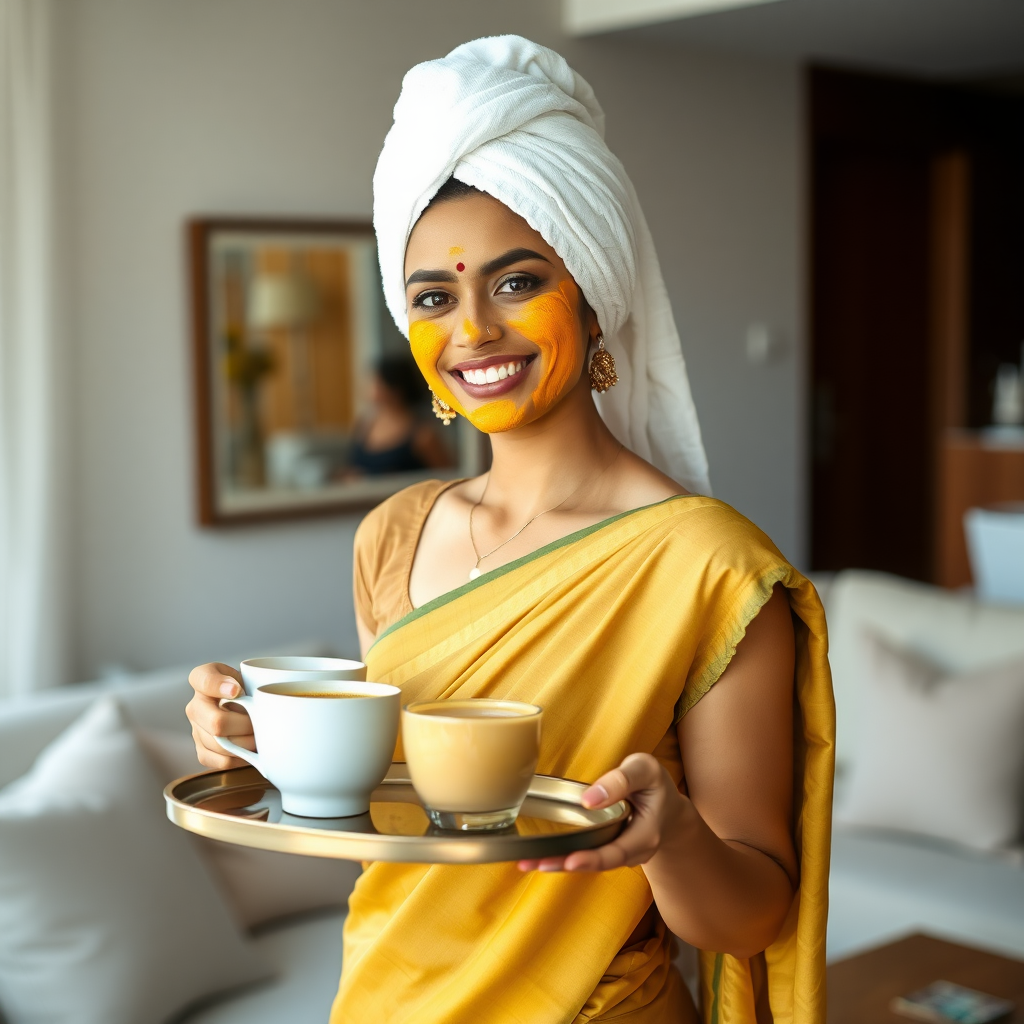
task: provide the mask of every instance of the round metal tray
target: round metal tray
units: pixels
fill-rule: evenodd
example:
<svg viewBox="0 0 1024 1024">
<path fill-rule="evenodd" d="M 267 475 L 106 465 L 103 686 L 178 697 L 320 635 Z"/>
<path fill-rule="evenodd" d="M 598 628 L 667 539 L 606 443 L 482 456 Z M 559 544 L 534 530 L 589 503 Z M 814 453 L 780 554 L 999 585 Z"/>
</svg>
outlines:
<svg viewBox="0 0 1024 1024">
<path fill-rule="evenodd" d="M 622 830 L 632 810 L 624 800 L 602 810 L 588 810 L 579 802 L 586 784 L 547 776 L 535 775 L 516 824 L 507 829 L 493 832 L 464 833 L 441 830 L 431 824 L 411 784 L 405 763 L 395 762 L 381 785 L 372 794 L 369 813 L 360 816 L 330 819 L 303 818 L 282 812 L 278 791 L 252 766 L 207 772 L 174 781 L 163 790 L 169 820 L 197 834 L 240 845 L 293 854 L 352 860 L 428 863 L 478 864 L 567 855 L 572 851 L 597 847 L 613 840 Z"/>
</svg>

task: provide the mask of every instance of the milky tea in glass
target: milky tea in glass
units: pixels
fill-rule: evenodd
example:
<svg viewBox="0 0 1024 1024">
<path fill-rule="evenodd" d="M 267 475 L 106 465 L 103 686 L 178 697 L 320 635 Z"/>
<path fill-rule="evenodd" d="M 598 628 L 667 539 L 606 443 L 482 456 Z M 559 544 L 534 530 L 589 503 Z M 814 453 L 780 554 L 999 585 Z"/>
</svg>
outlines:
<svg viewBox="0 0 1024 1024">
<path fill-rule="evenodd" d="M 402 715 L 402 741 L 411 781 L 431 821 L 440 828 L 463 831 L 483 831 L 508 827 L 515 822 L 536 768 L 540 741 L 542 708 L 522 702 L 476 698 L 415 702 L 404 707 Z"/>
</svg>

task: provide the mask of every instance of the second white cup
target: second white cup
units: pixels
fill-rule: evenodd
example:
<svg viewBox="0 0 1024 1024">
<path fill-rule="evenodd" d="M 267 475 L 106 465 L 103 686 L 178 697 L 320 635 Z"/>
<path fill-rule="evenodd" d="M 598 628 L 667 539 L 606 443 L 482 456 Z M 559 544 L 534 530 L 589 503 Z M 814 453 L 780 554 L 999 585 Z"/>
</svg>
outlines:
<svg viewBox="0 0 1024 1024">
<path fill-rule="evenodd" d="M 241 662 L 240 669 L 246 694 L 252 695 L 259 686 L 277 682 L 299 680 L 353 680 L 364 681 L 366 677 L 366 667 L 364 663 L 348 659 L 304 656 L 284 656 L 248 659 Z"/>
</svg>

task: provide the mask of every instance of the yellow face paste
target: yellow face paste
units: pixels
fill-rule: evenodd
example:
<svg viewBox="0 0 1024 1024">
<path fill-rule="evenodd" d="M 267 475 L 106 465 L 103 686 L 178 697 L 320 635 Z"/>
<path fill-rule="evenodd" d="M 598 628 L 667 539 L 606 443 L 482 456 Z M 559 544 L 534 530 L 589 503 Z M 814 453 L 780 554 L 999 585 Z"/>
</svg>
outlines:
<svg viewBox="0 0 1024 1024">
<path fill-rule="evenodd" d="M 439 323 L 427 320 L 412 321 L 409 327 L 409 337 L 412 354 L 420 370 L 434 394 L 458 413 L 472 420 L 444 382 L 437 370 L 437 361 L 450 340 L 451 334 L 447 328 Z"/>
<path fill-rule="evenodd" d="M 443 382 L 437 370 L 437 361 L 450 339 L 450 331 L 434 321 L 414 321 L 410 326 L 410 342 L 414 359 L 435 394 L 482 431 L 488 433 L 502 432 L 519 426 L 534 416 L 544 414 L 556 404 L 575 380 L 582 367 L 584 347 L 577 342 L 576 312 L 579 298 L 578 290 L 572 281 L 562 281 L 557 291 L 541 295 L 525 303 L 506 325 L 539 348 L 539 380 L 528 399 L 520 406 L 511 398 L 498 398 L 471 412 L 466 411 Z M 477 340 L 482 331 L 467 319 L 462 326 L 469 340 Z"/>
<path fill-rule="evenodd" d="M 541 295 L 525 304 L 519 318 L 508 321 L 508 325 L 540 348 L 540 373 L 538 383 L 531 395 L 532 408 L 539 414 L 545 413 L 554 406 L 575 379 L 581 369 L 584 349 L 578 342 L 576 316 L 579 300 L 578 288 L 570 279 L 560 282 L 558 291 Z"/>
</svg>

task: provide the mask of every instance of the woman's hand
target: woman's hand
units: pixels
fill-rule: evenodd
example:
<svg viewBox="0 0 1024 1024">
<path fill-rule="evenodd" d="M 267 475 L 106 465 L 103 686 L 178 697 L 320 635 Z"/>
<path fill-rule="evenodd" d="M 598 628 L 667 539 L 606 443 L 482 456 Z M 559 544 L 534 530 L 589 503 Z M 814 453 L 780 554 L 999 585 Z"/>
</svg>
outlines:
<svg viewBox="0 0 1024 1024">
<path fill-rule="evenodd" d="M 565 857 L 519 861 L 519 870 L 562 871 L 597 871 L 645 864 L 657 853 L 666 837 L 678 830 L 689 814 L 695 813 L 688 799 L 679 793 L 669 774 L 652 755 L 638 753 L 627 756 L 618 767 L 602 776 L 583 793 L 583 805 L 590 809 L 605 808 L 622 799 L 628 799 L 633 807 L 633 815 L 629 824 L 613 842 L 592 850 L 574 852 Z"/>
<path fill-rule="evenodd" d="M 251 720 L 247 714 L 220 708 L 218 702 L 221 698 L 237 696 L 243 692 L 240 675 L 234 668 L 220 663 L 208 663 L 193 669 L 189 676 L 189 682 L 196 693 L 186 707 L 186 714 L 192 725 L 192 732 L 199 762 L 208 768 L 221 769 L 243 766 L 245 762 L 226 753 L 214 737 L 220 736 L 229 737 L 245 749 L 256 750 Z"/>
</svg>

